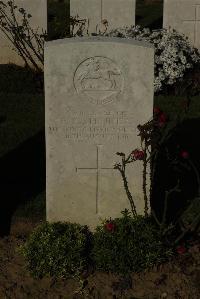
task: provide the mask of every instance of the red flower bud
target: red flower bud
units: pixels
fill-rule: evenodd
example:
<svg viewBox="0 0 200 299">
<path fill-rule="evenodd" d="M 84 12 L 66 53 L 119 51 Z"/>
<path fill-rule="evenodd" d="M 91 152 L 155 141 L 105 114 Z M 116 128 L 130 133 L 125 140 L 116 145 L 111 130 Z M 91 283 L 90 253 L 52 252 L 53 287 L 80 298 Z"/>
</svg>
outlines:
<svg viewBox="0 0 200 299">
<path fill-rule="evenodd" d="M 177 253 L 182 255 L 182 254 L 186 253 L 187 250 L 186 249 L 184 246 L 178 246 L 176 249 Z"/>
<path fill-rule="evenodd" d="M 167 117 L 165 113 L 161 113 L 159 116 L 159 120 L 158 118 L 159 122 L 164 123 L 167 121 Z"/>
<path fill-rule="evenodd" d="M 144 158 L 144 151 L 141 151 L 137 149 L 136 149 L 131 153 L 133 157 L 137 160 L 143 160 Z"/>
<path fill-rule="evenodd" d="M 115 230 L 115 224 L 112 222 L 107 222 L 104 227 L 105 227 L 106 230 L 112 232 Z"/>
<path fill-rule="evenodd" d="M 182 158 L 186 159 L 189 158 L 189 153 L 186 151 L 182 151 L 180 154 Z"/>
<path fill-rule="evenodd" d="M 161 112 L 160 108 L 156 107 L 155 106 L 153 110 L 154 114 L 160 114 Z"/>
<path fill-rule="evenodd" d="M 157 107 L 154 108 L 154 112 L 157 122 L 157 126 L 161 127 L 165 124 L 168 119 L 168 118 L 165 113 L 164 113 Z"/>
</svg>

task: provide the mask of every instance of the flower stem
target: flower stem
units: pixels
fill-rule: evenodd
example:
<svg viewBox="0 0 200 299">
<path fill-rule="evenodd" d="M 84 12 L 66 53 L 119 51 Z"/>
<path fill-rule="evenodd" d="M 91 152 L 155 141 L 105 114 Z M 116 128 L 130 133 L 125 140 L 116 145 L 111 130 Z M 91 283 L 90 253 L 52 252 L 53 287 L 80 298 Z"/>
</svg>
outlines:
<svg viewBox="0 0 200 299">
<path fill-rule="evenodd" d="M 200 197 L 200 178 L 199 173 L 197 169 L 192 161 L 193 160 L 190 160 L 188 161 L 192 168 L 195 173 L 198 185 L 198 193 L 197 197 Z"/>
<path fill-rule="evenodd" d="M 144 154 L 143 167 L 143 185 L 144 201 L 145 205 L 144 210 L 144 214 L 146 218 L 148 215 L 148 200 L 147 195 L 146 184 L 147 186 L 146 181 L 147 165 L 147 158 L 146 160 L 147 154 L 147 150 L 146 139 L 145 142 Z"/>
</svg>

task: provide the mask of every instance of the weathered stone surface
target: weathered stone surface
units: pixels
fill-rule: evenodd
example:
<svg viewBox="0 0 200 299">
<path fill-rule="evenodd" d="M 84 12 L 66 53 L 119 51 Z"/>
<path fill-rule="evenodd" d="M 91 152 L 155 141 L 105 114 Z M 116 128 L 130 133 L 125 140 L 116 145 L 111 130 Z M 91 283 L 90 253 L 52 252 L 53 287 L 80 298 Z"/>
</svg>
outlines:
<svg viewBox="0 0 200 299">
<path fill-rule="evenodd" d="M 92 230 L 104 217 L 116 217 L 121 216 L 120 212 L 126 208 L 130 210 L 130 204 L 126 196 L 121 176 L 118 170 L 113 169 L 115 163 L 121 162 L 121 158 L 115 152 L 123 152 L 127 155 L 134 149 L 140 146 L 140 138 L 138 134 L 137 125 L 145 122 L 152 117 L 153 107 L 154 50 L 151 44 L 126 39 L 98 37 L 94 38 L 73 38 L 47 42 L 45 46 L 45 63 L 44 67 L 45 81 L 46 137 L 47 186 L 47 221 L 70 221 L 89 225 Z M 138 161 L 127 165 L 126 175 L 139 213 L 143 215 L 144 209 L 142 186 L 142 175 L 143 165 L 142 161 Z"/>
<path fill-rule="evenodd" d="M 191 43 L 193 45 L 200 50 L 200 0 L 164 0 L 164 5 L 163 24 L 163 28 L 169 28 L 169 25 L 173 30 L 173 28 L 178 31 L 188 36 Z"/>
<path fill-rule="evenodd" d="M 135 10 L 136 0 L 83 0 L 85 1 L 79 0 L 71 0 L 70 5 L 70 16 L 74 16 L 78 15 L 80 19 L 85 19 L 88 21 L 85 29 L 83 33 L 85 36 L 88 28 L 88 34 L 94 33 L 98 33 L 99 31 L 104 32 L 106 25 L 108 31 L 112 29 L 118 28 L 124 26 L 135 25 Z M 108 23 L 108 27 L 104 22 L 106 19 Z"/>
<path fill-rule="evenodd" d="M 25 9 L 26 13 L 31 15 L 33 17 L 27 19 L 29 22 L 30 26 L 33 30 L 37 30 L 38 29 L 37 33 L 42 35 L 42 29 L 47 32 L 47 0 L 15 0 L 15 3 L 17 7 L 14 11 L 16 12 L 16 17 L 20 25 L 21 24 L 22 24 L 21 20 L 23 20 L 23 15 L 19 12 L 19 8 L 21 8 Z M 19 55 L 16 49 L 12 43 L 11 42 L 4 34 L 0 29 L 0 41 L 1 45 L 0 54 L 0 64 L 14 63 L 15 64 L 22 66 L 25 64 L 24 61 Z M 9 7 L 8 4 L 6 10 L 9 17 L 11 16 Z M 7 1 L 3 1 L 6 3 L 7 5 Z M 30 53 L 32 53 L 31 50 Z M 36 60 L 37 62 L 37 57 Z"/>
</svg>

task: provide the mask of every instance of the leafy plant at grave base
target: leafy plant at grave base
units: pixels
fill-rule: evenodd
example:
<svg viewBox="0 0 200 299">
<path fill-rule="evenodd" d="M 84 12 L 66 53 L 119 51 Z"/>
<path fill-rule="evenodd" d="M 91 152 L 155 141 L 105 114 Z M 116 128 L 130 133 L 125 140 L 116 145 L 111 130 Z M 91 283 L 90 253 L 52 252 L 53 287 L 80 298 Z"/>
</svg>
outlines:
<svg viewBox="0 0 200 299">
<path fill-rule="evenodd" d="M 38 63 L 44 64 L 44 42 L 48 34 L 42 30 L 42 34 L 38 34 L 37 30 L 33 30 L 30 26 L 28 19 L 32 18 L 31 14 L 27 14 L 24 8 L 20 8 L 18 10 L 22 16 L 22 18 L 19 23 L 16 16 L 16 9 L 18 8 L 15 4 L 14 0 L 9 0 L 6 5 L 3 1 L 0 1 L 0 28 L 3 33 L 14 46 L 13 50 L 17 52 L 25 62 L 25 66 L 29 68 L 33 67 L 39 75 L 44 71 Z"/>
<path fill-rule="evenodd" d="M 141 136 L 141 144 L 142 150 L 136 149 L 130 153 L 126 159 L 124 152 L 116 154 L 122 157 L 122 163 L 115 164 L 114 168 L 119 170 L 123 180 L 126 193 L 131 206 L 133 217 L 137 217 L 137 211 L 134 203 L 134 199 L 129 189 L 125 171 L 127 164 L 139 160 L 143 160 L 143 185 L 144 201 L 145 205 L 144 212 L 145 217 L 148 217 L 148 202 L 146 186 L 146 174 L 147 164 L 149 161 L 151 166 L 150 179 L 151 183 L 150 194 L 150 199 L 152 195 L 152 184 L 155 173 L 155 164 L 159 151 L 164 148 L 164 144 L 170 137 L 174 130 L 181 121 L 181 117 L 178 116 L 170 128 L 166 126 L 167 116 L 158 108 L 154 108 L 154 118 L 142 126 L 138 126 L 139 132 L 140 130 L 139 136 Z M 165 192 L 164 206 L 162 219 L 158 220 L 154 210 L 150 211 L 159 228 L 160 234 L 166 243 L 168 235 L 178 229 L 178 236 L 175 237 L 175 240 L 171 241 L 171 245 L 173 246 L 179 242 L 187 234 L 196 231 L 200 224 L 200 209 L 198 204 L 200 200 L 200 178 L 199 173 L 191 159 L 189 158 L 189 154 L 187 151 L 178 149 L 178 153 L 174 157 L 170 156 L 168 151 L 165 147 L 166 158 L 174 169 L 174 170 L 179 172 L 181 167 L 191 170 L 195 173 L 197 182 L 199 187 L 197 192 L 197 196 L 185 207 L 183 211 L 180 211 L 178 218 L 173 220 L 171 224 L 167 223 L 166 218 L 169 198 L 172 192 L 179 192 L 181 191 L 179 187 L 180 179 L 178 179 L 177 185 Z M 182 162 L 181 159 L 187 161 L 187 164 Z M 152 151 L 148 150 L 151 145 Z M 194 207 L 198 207 L 196 211 Z M 192 209 L 193 210 L 192 217 L 191 214 Z"/>
<path fill-rule="evenodd" d="M 133 26 L 129 27 L 125 27 L 112 30 L 105 35 L 109 37 L 132 38 L 141 41 L 146 41 L 153 44 L 155 49 L 155 57 L 154 72 L 155 76 L 154 83 L 154 90 L 156 94 L 169 92 L 171 87 L 174 87 L 175 94 L 186 92 L 189 97 L 200 93 L 199 68 L 200 70 L 200 54 L 196 48 L 195 48 L 189 43 L 188 38 L 174 30 L 159 29 L 151 31 L 149 28 L 142 28 L 139 26 Z M 194 75 L 189 79 L 188 75 Z"/>
<path fill-rule="evenodd" d="M 171 257 L 173 253 L 172 249 L 163 244 L 160 233 L 151 217 L 138 216 L 132 217 L 126 208 L 122 213 L 124 217 L 102 221 L 102 225 L 98 225 L 94 233 L 94 245 L 91 252 L 91 256 L 95 266 L 95 269 L 102 271 L 110 271 L 119 274 L 126 275 L 131 273 L 129 272 L 138 272 L 151 267 L 162 262 Z"/>
<path fill-rule="evenodd" d="M 80 273 L 86 269 L 89 262 L 89 257 L 88 252 L 90 252 L 90 247 L 92 243 L 92 236 L 87 227 L 88 226 L 82 226 L 78 224 L 66 222 L 58 222 L 52 223 L 46 222 L 36 228 L 29 237 L 25 244 L 20 246 L 18 250 L 25 258 L 28 269 L 34 277 L 39 278 L 46 276 L 67 278 L 72 276 L 77 277 Z"/>
</svg>

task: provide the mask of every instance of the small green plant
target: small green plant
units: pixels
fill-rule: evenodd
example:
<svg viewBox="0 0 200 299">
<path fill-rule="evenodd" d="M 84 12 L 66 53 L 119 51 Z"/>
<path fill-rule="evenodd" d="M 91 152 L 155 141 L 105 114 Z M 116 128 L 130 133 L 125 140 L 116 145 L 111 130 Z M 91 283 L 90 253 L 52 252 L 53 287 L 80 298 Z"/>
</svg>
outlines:
<svg viewBox="0 0 200 299">
<path fill-rule="evenodd" d="M 171 256 L 173 251 L 163 244 L 160 233 L 151 217 L 137 216 L 134 217 L 130 216 L 128 210 L 122 211 L 123 217 L 112 220 L 106 220 L 99 226 L 97 226 L 94 236 L 94 244 L 91 255 L 97 270 L 114 272 L 120 274 L 126 274 L 132 272 L 138 272 L 153 266 L 164 261 Z"/>
<path fill-rule="evenodd" d="M 44 276 L 58 277 L 62 277 L 66 278 L 72 276 L 77 277 L 80 273 L 86 269 L 89 261 L 88 252 L 90 251 L 91 241 L 91 234 L 88 230 L 87 226 L 82 226 L 75 223 L 63 222 L 57 222 L 53 223 L 45 222 L 34 230 L 25 244 L 19 247 L 19 251 L 25 258 L 28 270 L 32 273 L 33 277 L 40 278 Z"/>
</svg>

